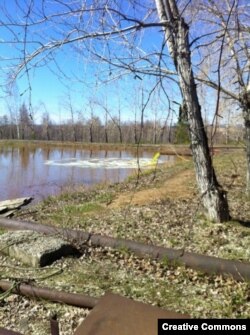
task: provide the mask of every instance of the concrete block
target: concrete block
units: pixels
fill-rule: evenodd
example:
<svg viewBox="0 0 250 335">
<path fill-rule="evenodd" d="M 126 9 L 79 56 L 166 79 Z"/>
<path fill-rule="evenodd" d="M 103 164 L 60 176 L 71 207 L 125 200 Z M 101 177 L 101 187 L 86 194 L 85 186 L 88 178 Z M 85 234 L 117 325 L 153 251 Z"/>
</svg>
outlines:
<svg viewBox="0 0 250 335">
<path fill-rule="evenodd" d="M 35 267 L 41 267 L 52 264 L 56 260 L 66 256 L 79 256 L 80 254 L 78 250 L 68 242 L 59 237 L 55 236 L 48 236 L 40 233 L 29 231 L 16 231 L 12 232 L 8 232 L 0 235 L 0 252 L 10 256 L 20 261 L 25 264 Z"/>
</svg>

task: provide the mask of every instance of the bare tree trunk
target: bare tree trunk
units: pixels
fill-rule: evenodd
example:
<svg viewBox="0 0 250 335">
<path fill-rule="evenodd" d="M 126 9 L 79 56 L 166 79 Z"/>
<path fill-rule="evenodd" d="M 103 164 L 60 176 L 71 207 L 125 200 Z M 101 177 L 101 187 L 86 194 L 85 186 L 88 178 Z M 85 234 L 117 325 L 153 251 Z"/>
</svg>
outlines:
<svg viewBox="0 0 250 335">
<path fill-rule="evenodd" d="M 71 97 L 70 99 L 70 105 L 71 121 L 72 133 L 72 137 L 74 142 L 77 142 L 76 129 L 75 123 L 74 112 L 71 102 Z"/>
<path fill-rule="evenodd" d="M 60 125 L 60 137 L 62 142 L 64 142 L 64 131 L 62 125 Z"/>
<path fill-rule="evenodd" d="M 92 119 L 89 127 L 89 139 L 90 143 L 93 143 L 93 124 Z"/>
<path fill-rule="evenodd" d="M 122 145 L 123 142 L 123 138 L 121 124 L 121 114 L 120 101 L 119 103 L 118 118 L 118 123 L 117 125 L 119 133 L 119 140 Z"/>
<path fill-rule="evenodd" d="M 105 143 L 108 143 L 108 114 L 106 110 L 105 112 L 105 122 L 104 129 L 105 139 Z"/>
<path fill-rule="evenodd" d="M 20 137 L 20 125 L 19 121 L 17 117 L 17 115 L 15 115 L 15 122 L 17 134 L 17 138 L 19 141 Z"/>
<path fill-rule="evenodd" d="M 250 196 L 250 106 L 248 106 L 248 109 L 247 114 L 245 118 L 245 122 L 246 140 L 246 150 L 247 166 L 247 170 L 246 187 L 246 192 L 249 198 Z"/>
<path fill-rule="evenodd" d="M 105 143 L 108 143 L 108 131 L 106 125 L 105 126 L 105 130 L 104 128 L 105 132 Z"/>
<path fill-rule="evenodd" d="M 243 111 L 245 130 L 246 152 L 247 168 L 246 187 L 246 193 L 250 198 L 250 83 L 249 83 L 246 91 L 242 96 L 240 100 L 241 100 L 241 104 Z"/>
<path fill-rule="evenodd" d="M 164 133 L 166 129 L 166 124 L 165 124 L 161 127 L 160 132 L 160 137 L 159 135 L 160 142 L 159 140 L 160 144 L 163 144 L 164 138 Z"/>
<path fill-rule="evenodd" d="M 156 117 L 157 119 L 156 111 L 154 115 L 153 130 L 153 144 L 156 144 L 157 140 L 157 122 Z"/>
<path fill-rule="evenodd" d="M 207 138 L 201 114 L 201 108 L 199 104 L 196 87 L 194 80 L 191 61 L 188 34 L 188 26 L 179 15 L 175 0 L 155 0 L 159 16 L 162 23 L 166 22 L 165 29 L 165 35 L 171 57 L 172 57 L 179 76 L 180 87 L 187 112 L 193 157 L 195 167 L 197 183 L 200 191 L 203 204 L 208 214 L 209 219 L 218 222 L 227 221 L 230 217 L 226 194 L 220 186 L 217 180 L 210 155 Z"/>
<path fill-rule="evenodd" d="M 137 144 L 138 142 L 137 127 L 137 116 L 135 111 L 134 125 L 133 130 L 134 128 L 134 143 Z"/>
</svg>

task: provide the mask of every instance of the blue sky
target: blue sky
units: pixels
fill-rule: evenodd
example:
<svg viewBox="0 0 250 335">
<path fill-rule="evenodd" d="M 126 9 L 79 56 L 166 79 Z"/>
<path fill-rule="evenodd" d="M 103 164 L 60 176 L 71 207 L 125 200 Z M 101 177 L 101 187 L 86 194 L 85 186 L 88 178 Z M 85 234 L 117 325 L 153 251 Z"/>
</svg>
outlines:
<svg viewBox="0 0 250 335">
<path fill-rule="evenodd" d="M 92 55 L 84 52 L 84 44 L 77 44 L 78 51 L 72 49 L 72 45 L 65 45 L 59 48 L 45 65 L 41 62 L 37 66 L 37 60 L 43 57 L 45 53 L 35 59 L 27 67 L 29 68 L 28 75 L 23 70 L 15 82 L 16 96 L 13 100 L 19 104 L 26 102 L 29 106 L 30 98 L 34 109 L 35 120 L 39 120 L 40 116 L 44 109 L 39 107 L 41 103 L 45 104 L 51 118 L 57 121 L 61 118 L 66 119 L 70 117 L 66 107 L 68 100 L 67 96 L 70 94 L 74 109 L 83 111 L 87 119 L 90 114 L 89 103 L 94 101 L 107 104 L 111 111 L 111 114 L 115 114 L 117 109 L 121 107 L 123 119 L 133 119 L 136 109 L 138 116 L 142 103 L 142 90 L 145 100 L 156 82 L 155 78 L 142 75 L 137 77 L 131 72 L 118 80 L 111 80 L 112 77 L 116 77 L 117 69 L 110 70 L 110 66 L 96 61 L 92 62 Z M 6 76 L 12 63 L 16 66 L 21 63 L 22 59 L 12 61 L 12 58 L 23 57 L 23 44 L 17 44 L 15 40 L 24 41 L 24 27 L 16 27 L 10 26 L 11 32 L 2 26 L 0 36 L 1 42 L 11 42 L 9 43 L 0 43 L 1 66 Z M 26 53 L 32 53 L 39 45 L 38 41 L 45 44 L 54 39 L 61 38 L 60 34 L 64 35 L 65 31 L 72 28 L 61 22 L 56 18 L 54 23 L 49 21 L 39 25 L 34 25 L 28 30 L 27 39 L 34 42 L 26 45 Z M 163 39 L 163 34 L 159 32 L 159 28 L 148 29 L 144 34 L 137 36 L 127 36 L 128 40 L 133 41 L 147 53 L 159 50 Z M 21 11 L 27 12 L 27 4 L 31 1 L 25 0 L 17 1 L 3 1 L 6 5 L 6 10 L 10 13 L 15 13 L 13 19 L 24 23 L 26 19 Z M 157 97 L 158 101 L 148 105 L 145 115 L 149 117 L 155 113 L 155 103 L 158 105 L 158 117 L 165 117 L 168 104 L 164 97 Z M 118 39 L 110 44 L 111 52 L 119 57 L 123 54 L 125 46 Z M 89 47 L 101 54 L 107 54 L 107 45 L 93 41 L 87 41 Z M 47 15 L 60 10 L 66 11 L 67 7 L 62 6 L 55 1 L 47 1 L 48 6 L 46 10 Z M 6 113 L 6 103 L 10 102 L 0 90 L 0 115 Z M 33 10 L 33 20 L 40 20 L 37 10 L 41 4 L 42 0 L 35 0 Z M 177 100 L 178 89 L 170 87 L 169 94 L 170 98 Z M 9 21 L 3 10 L 0 17 L 3 22 Z M 5 88 L 5 82 L 6 78 L 2 73 L 1 86 Z M 141 51 L 131 50 L 131 53 L 144 55 Z M 96 114 L 102 114 L 102 109 L 95 108 Z M 63 1 L 64 5 L 73 1 Z M 78 34 L 71 34 L 72 38 Z M 141 62 L 142 66 L 147 63 Z M 8 61 L 3 59 L 8 57 Z M 109 70 L 112 74 L 108 75 Z M 105 78 L 107 82 L 103 83 Z M 32 89 L 29 89 L 29 83 Z M 18 35 L 14 36 L 13 32 Z"/>
<path fill-rule="evenodd" d="M 26 55 L 32 54 L 37 48 L 57 40 L 63 40 L 70 31 L 69 38 L 75 38 L 80 35 L 95 31 L 109 31 L 115 23 L 109 13 L 103 18 L 101 11 L 96 13 L 94 18 L 87 12 L 81 18 L 77 15 L 54 16 L 48 20 L 43 20 L 52 14 L 70 11 L 68 4 L 74 9 L 85 1 L 60 0 L 1 0 L 0 6 L 6 6 L 0 8 L 0 98 L 0 116 L 6 113 L 8 104 L 19 106 L 23 102 L 32 104 L 35 121 L 39 122 L 44 109 L 41 105 L 45 105 L 52 119 L 56 121 L 69 119 L 68 96 L 70 95 L 74 111 L 81 111 L 83 117 L 89 118 L 91 111 L 90 104 L 97 115 L 103 116 L 103 109 L 97 106 L 102 104 L 108 107 L 112 116 L 116 115 L 117 109 L 121 109 L 122 120 L 134 119 L 135 111 L 139 119 L 141 109 L 152 89 L 156 85 L 157 78 L 133 73 L 133 66 L 149 66 L 158 64 L 159 58 L 155 53 L 161 51 L 163 39 L 163 34 L 160 27 L 148 28 L 140 33 L 130 33 L 122 37 L 111 37 L 108 44 L 95 39 L 86 40 L 72 44 L 63 45 L 53 50 L 51 56 L 48 52 L 43 52 L 27 64 L 28 71 L 22 70 L 14 84 L 16 95 L 11 98 L 6 98 L 6 76 L 23 61 L 24 47 L 23 42 L 25 38 L 25 22 L 31 23 L 42 21 L 28 28 L 26 38 Z M 169 101 L 165 96 L 163 90 L 154 92 L 145 112 L 145 118 L 153 118 L 156 112 L 158 118 L 163 119 L 168 115 L 170 100 L 181 102 L 181 98 L 177 86 L 170 80 L 164 79 L 163 86 L 168 95 Z M 130 71 L 126 71 L 98 61 L 94 53 L 108 57 L 110 53 L 116 63 L 115 58 L 130 57 L 141 61 L 134 63 L 125 59 L 121 60 L 131 65 Z M 141 11 L 136 10 L 136 18 L 142 20 L 147 11 L 151 13 L 143 22 L 158 22 L 156 14 L 141 7 Z M 134 10 L 128 1 L 121 2 L 117 1 L 117 8 L 123 10 L 130 17 L 134 17 Z M 165 47 L 164 56 L 161 60 L 161 66 L 174 70 L 172 63 Z M 203 30 L 201 26 L 196 26 L 191 32 L 193 38 Z M 120 29 L 135 23 L 133 22 L 121 21 Z M 33 3 L 30 16 L 26 17 L 29 3 Z M 179 106 L 171 102 L 170 108 L 177 112 Z M 145 1 L 145 6 L 150 5 L 154 6 L 154 1 Z M 152 64 L 143 59 L 145 54 Z M 12 25 L 13 21 L 18 22 L 21 26 Z M 210 98 L 210 104 L 206 109 L 212 111 Z M 86 0 L 87 5 L 94 2 L 90 0 Z M 102 27 L 101 20 L 106 20 Z M 213 91 L 207 89 L 208 95 Z M 214 91 L 211 95 L 214 100 Z M 41 4 L 45 4 L 44 9 Z M 174 117 L 176 121 L 176 112 Z"/>
</svg>

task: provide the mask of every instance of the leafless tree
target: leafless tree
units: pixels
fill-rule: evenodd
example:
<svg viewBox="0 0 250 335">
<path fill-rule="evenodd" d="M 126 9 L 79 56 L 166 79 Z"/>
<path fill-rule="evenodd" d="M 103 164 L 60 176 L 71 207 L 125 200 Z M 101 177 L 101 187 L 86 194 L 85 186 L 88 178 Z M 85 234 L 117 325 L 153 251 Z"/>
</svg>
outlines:
<svg viewBox="0 0 250 335">
<path fill-rule="evenodd" d="M 15 16 L 8 1 L 3 1 L 1 23 L 8 33 L 5 43 L 9 42 L 16 46 L 18 56 L 8 60 L 13 62 L 7 77 L 13 81 L 26 74 L 27 87 L 31 92 L 31 71 L 36 70 L 40 65 L 49 66 L 51 61 L 58 70 L 58 76 L 62 77 L 67 71 L 61 67 L 57 61 L 56 54 L 71 47 L 71 55 L 79 55 L 86 64 L 91 61 L 96 67 L 99 77 L 99 83 L 107 83 L 126 75 L 132 76 L 134 80 L 145 81 L 146 75 L 157 79 L 157 84 L 148 90 L 148 95 L 142 99 L 142 109 L 143 113 L 156 87 L 160 87 L 164 95 L 168 96 L 169 92 L 180 88 L 179 101 L 183 100 L 187 113 L 195 168 L 197 181 L 203 203 L 211 220 L 220 221 L 228 220 L 229 216 L 227 197 L 217 180 L 210 155 L 195 83 L 190 50 L 189 33 L 189 25 L 185 22 L 183 14 L 191 1 L 161 0 L 149 1 L 132 0 L 124 1 L 110 0 L 82 1 L 64 1 L 54 0 L 52 6 L 50 1 L 35 2 L 26 0 L 22 7 L 18 1 L 14 1 L 15 5 Z M 90 124 L 90 141 L 93 142 L 93 119 Z M 147 36 L 156 36 L 156 42 L 148 41 Z M 141 113 L 142 121 L 145 114 Z"/>
<path fill-rule="evenodd" d="M 51 139 L 51 134 L 52 122 L 50 118 L 49 113 L 46 111 L 45 111 L 42 116 L 42 138 L 48 141 L 52 140 Z"/>
<path fill-rule="evenodd" d="M 179 77 L 181 90 L 183 99 L 183 104 L 187 112 L 191 141 L 192 152 L 193 154 L 197 181 L 203 200 L 204 205 L 208 212 L 211 220 L 222 221 L 228 220 L 229 216 L 228 204 L 225 192 L 221 188 L 217 180 L 212 163 L 206 134 L 201 114 L 201 109 L 199 102 L 192 68 L 192 64 L 190 54 L 190 48 L 188 26 L 180 14 L 175 0 L 156 0 L 157 10 L 162 23 L 166 22 L 164 28 L 165 36 L 170 54 L 172 58 Z"/>
<path fill-rule="evenodd" d="M 70 114 L 70 118 L 69 122 L 71 129 L 71 137 L 70 135 L 71 141 L 77 142 L 77 124 L 75 118 L 75 114 L 76 112 L 73 105 L 71 94 L 72 93 L 68 92 L 65 97 L 65 99 L 63 102 L 65 110 L 69 112 Z"/>
<path fill-rule="evenodd" d="M 32 119 L 30 115 L 29 114 L 28 109 L 25 103 L 23 103 L 20 108 L 19 111 L 19 121 L 20 127 L 19 125 L 20 131 L 20 135 L 21 139 L 34 139 L 35 136 L 34 131 L 34 124 Z"/>
<path fill-rule="evenodd" d="M 6 105 L 7 109 L 13 124 L 15 125 L 16 131 L 16 136 L 13 137 L 19 139 L 20 139 L 20 133 L 19 114 L 19 104 L 20 104 L 18 91 L 16 86 L 14 84 L 10 93 L 9 91 L 8 97 L 6 100 Z"/>
<path fill-rule="evenodd" d="M 195 50 L 202 54 L 202 62 L 199 60 L 199 70 L 197 73 L 197 80 L 216 90 L 217 98 L 214 117 L 216 119 L 221 117 L 220 110 L 221 99 L 228 100 L 232 103 L 232 108 L 237 105 L 241 108 L 243 116 L 245 129 L 247 168 L 247 177 L 246 186 L 247 194 L 250 195 L 250 53 L 249 49 L 250 33 L 250 7 L 249 3 L 243 0 L 226 0 L 216 1 L 212 0 L 204 1 L 198 0 L 196 4 L 197 9 L 195 18 L 198 25 L 201 25 L 205 31 L 211 33 L 195 37 L 192 43 L 193 50 Z"/>
<path fill-rule="evenodd" d="M 105 118 L 104 133 L 105 131 L 105 142 L 108 143 L 108 118 L 110 118 L 113 124 L 116 128 L 118 130 L 119 136 L 119 142 L 122 143 L 123 141 L 123 136 L 122 131 L 120 114 L 120 110 L 118 110 L 118 116 L 114 116 L 108 106 L 106 101 L 103 103 L 97 100 L 94 102 L 96 106 L 97 106 L 103 110 L 104 110 Z M 117 142 L 116 140 L 115 142 Z"/>
</svg>

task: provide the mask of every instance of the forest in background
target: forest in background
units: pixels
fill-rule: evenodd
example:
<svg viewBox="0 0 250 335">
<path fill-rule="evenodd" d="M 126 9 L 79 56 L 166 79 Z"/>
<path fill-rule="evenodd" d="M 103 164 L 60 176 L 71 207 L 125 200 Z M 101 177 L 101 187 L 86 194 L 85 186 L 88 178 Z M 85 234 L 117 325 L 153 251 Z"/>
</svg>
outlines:
<svg viewBox="0 0 250 335">
<path fill-rule="evenodd" d="M 130 143 L 165 144 L 169 143 L 174 144 L 189 144 L 190 142 L 187 123 L 180 120 L 176 123 L 168 119 L 163 121 L 155 119 L 140 120 L 140 123 L 136 120 L 121 121 L 120 114 L 113 116 L 107 111 L 103 122 L 100 117 L 93 115 L 85 119 L 82 112 L 72 110 L 71 118 L 65 121 L 58 123 L 54 122 L 48 113 L 44 113 L 41 122 L 35 122 L 33 118 L 29 113 L 27 106 L 23 103 L 17 113 L 11 112 L 0 117 L 0 139 L 40 140 L 53 141 L 66 141 L 90 143 Z M 236 144 L 244 142 L 244 127 L 240 124 L 225 124 L 217 127 L 215 134 L 213 134 L 214 129 L 213 125 L 205 124 L 205 128 L 209 139 L 213 136 L 213 144 Z"/>
</svg>

